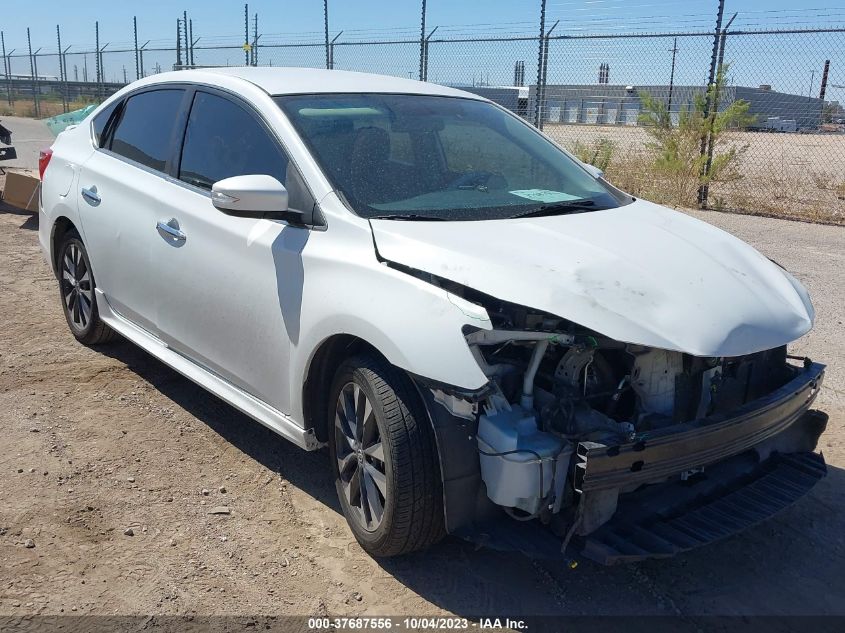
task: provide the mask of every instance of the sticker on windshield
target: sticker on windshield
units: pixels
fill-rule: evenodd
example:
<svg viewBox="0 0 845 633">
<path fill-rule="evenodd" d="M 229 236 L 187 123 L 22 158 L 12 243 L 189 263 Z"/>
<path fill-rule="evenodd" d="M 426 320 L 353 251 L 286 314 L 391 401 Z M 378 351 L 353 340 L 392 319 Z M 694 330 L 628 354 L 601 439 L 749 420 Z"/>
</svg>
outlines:
<svg viewBox="0 0 845 633">
<path fill-rule="evenodd" d="M 525 190 L 518 190 L 510 191 L 511 194 L 537 202 L 548 203 L 563 202 L 578 199 L 578 196 L 574 196 L 563 192 L 541 189 L 529 189 Z"/>
</svg>

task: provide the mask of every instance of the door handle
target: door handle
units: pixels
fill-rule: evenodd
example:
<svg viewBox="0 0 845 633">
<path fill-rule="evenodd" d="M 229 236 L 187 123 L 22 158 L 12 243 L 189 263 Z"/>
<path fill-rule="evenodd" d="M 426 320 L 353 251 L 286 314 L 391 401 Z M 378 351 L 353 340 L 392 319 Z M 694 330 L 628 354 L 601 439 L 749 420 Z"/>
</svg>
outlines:
<svg viewBox="0 0 845 633">
<path fill-rule="evenodd" d="M 176 241 L 182 242 L 186 240 L 186 234 L 178 228 L 178 223 L 175 218 L 174 218 L 166 222 L 162 220 L 158 221 L 156 227 L 160 232 L 164 233 L 169 237 Z"/>
<path fill-rule="evenodd" d="M 87 202 L 93 206 L 97 206 L 101 201 L 101 199 L 98 194 L 96 186 L 93 185 L 89 188 L 82 188 L 81 193 L 83 197 Z"/>
</svg>

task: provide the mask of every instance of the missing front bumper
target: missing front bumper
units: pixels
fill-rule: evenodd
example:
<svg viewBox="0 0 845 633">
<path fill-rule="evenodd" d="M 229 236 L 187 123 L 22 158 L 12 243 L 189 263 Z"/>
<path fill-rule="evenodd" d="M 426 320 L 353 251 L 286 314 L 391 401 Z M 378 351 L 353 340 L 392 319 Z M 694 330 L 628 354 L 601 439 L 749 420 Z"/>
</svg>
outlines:
<svg viewBox="0 0 845 633">
<path fill-rule="evenodd" d="M 584 441 L 578 445 L 574 484 L 576 491 L 583 494 L 615 490 L 632 490 L 639 485 L 659 482 L 682 472 L 711 464 L 761 445 L 784 433 L 806 414 L 816 397 L 824 376 L 825 365 L 809 363 L 786 384 L 769 395 L 745 405 L 728 416 L 700 420 L 668 428 L 658 432 L 640 435 L 632 442 L 623 445 L 609 446 Z M 810 445 L 798 443 L 790 447 L 778 447 L 783 452 L 812 451 L 815 447 L 816 434 Z"/>
<path fill-rule="evenodd" d="M 828 473 L 823 457 L 816 453 L 775 454 L 763 463 L 754 464 L 754 454 L 746 453 L 708 470 L 708 477 L 696 482 L 674 482 L 632 494 L 622 502 L 613 519 L 580 542 L 582 555 L 604 565 L 632 562 L 649 558 L 665 558 L 730 536 L 768 519 L 794 503 L 810 491 Z"/>
</svg>

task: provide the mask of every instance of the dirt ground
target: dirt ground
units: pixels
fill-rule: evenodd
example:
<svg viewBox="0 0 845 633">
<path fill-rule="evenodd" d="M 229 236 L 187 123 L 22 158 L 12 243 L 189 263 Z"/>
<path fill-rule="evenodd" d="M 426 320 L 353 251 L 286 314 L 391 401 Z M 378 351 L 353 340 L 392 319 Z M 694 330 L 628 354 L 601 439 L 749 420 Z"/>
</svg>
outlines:
<svg viewBox="0 0 845 633">
<path fill-rule="evenodd" d="M 821 445 L 830 473 L 807 498 L 774 519 L 739 536 L 670 560 L 605 569 L 585 561 L 574 570 L 516 555 L 482 550 L 453 538 L 427 551 L 396 560 L 376 561 L 364 554 L 349 533 L 335 497 L 326 452 L 306 453 L 266 430 L 125 341 L 93 350 L 75 343 L 62 317 L 56 284 L 37 246 L 37 217 L 0 208 L 0 495 L 0 616 L 43 614 L 263 614 L 350 615 L 359 614 L 558 615 L 845 614 L 845 452 L 842 427 L 845 416 L 845 228 L 709 213 L 700 216 L 741 236 L 790 269 L 809 286 L 818 311 L 817 328 L 792 347 L 830 365 L 819 405 L 832 415 Z M 647 621 L 630 620 L 631 629 L 648 629 Z M 210 513 L 224 505 L 230 514 Z"/>
</svg>

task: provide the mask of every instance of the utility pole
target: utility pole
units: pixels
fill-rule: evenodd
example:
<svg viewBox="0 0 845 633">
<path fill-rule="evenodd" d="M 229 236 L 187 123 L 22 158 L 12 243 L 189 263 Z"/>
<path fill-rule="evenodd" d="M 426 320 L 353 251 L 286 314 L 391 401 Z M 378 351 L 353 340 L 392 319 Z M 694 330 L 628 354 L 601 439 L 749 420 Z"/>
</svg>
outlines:
<svg viewBox="0 0 845 633">
<path fill-rule="evenodd" d="M 676 60 L 676 53 L 678 52 L 677 41 L 677 37 L 674 38 L 673 48 L 668 51 L 672 53 L 671 71 L 670 76 L 669 87 L 668 91 L 667 112 L 669 116 L 669 121 L 671 126 L 671 113 L 673 93 L 674 79 Z"/>
<path fill-rule="evenodd" d="M 329 69 L 331 64 L 330 55 L 329 27 L 328 8 L 328 0 L 323 0 L 324 8 L 324 31 L 325 37 L 326 59 L 326 68 Z"/>
<path fill-rule="evenodd" d="M 540 25 L 540 29 L 538 41 L 538 58 L 537 81 L 535 92 L 535 102 L 534 123 L 535 127 L 542 129 L 541 116 L 541 84 L 543 76 L 543 58 L 544 50 L 545 28 L 546 0 L 541 0 Z"/>
<path fill-rule="evenodd" d="M 826 93 L 828 82 L 828 77 L 830 65 L 830 61 L 831 60 L 827 59 L 824 65 L 821 83 L 819 95 L 819 100 L 824 101 Z"/>
<path fill-rule="evenodd" d="M 426 31 L 426 0 L 422 0 L 421 15 L 420 47 L 420 56 L 419 81 L 425 81 L 425 47 L 426 41 L 425 37 Z"/>
</svg>

